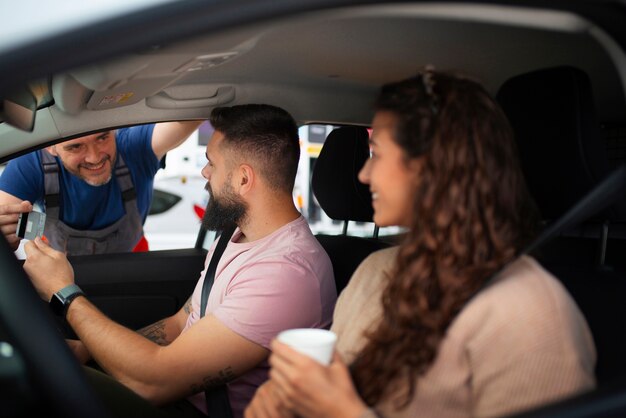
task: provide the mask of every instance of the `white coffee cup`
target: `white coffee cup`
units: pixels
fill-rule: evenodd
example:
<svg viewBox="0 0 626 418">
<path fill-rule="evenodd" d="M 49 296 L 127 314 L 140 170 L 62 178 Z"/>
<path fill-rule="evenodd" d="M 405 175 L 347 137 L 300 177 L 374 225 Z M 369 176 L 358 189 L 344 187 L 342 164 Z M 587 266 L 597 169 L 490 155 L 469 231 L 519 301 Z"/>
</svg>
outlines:
<svg viewBox="0 0 626 418">
<path fill-rule="evenodd" d="M 292 329 L 284 331 L 278 334 L 277 338 L 279 341 L 312 358 L 324 365 L 329 365 L 331 361 L 337 337 L 334 332 L 322 329 L 306 328 L 300 329 Z"/>
</svg>

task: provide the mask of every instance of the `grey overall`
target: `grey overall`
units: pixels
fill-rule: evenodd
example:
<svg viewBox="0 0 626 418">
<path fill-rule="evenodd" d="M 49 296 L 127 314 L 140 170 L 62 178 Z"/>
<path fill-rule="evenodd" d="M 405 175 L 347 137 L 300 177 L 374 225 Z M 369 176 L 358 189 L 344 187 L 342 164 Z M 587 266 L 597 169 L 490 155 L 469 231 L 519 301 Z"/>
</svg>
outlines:
<svg viewBox="0 0 626 418">
<path fill-rule="evenodd" d="M 130 172 L 121 155 L 118 152 L 114 171 L 114 177 L 117 181 L 122 193 L 121 197 L 124 203 L 125 215 L 113 224 L 98 230 L 78 230 L 71 227 L 59 220 L 60 205 L 59 184 L 59 166 L 55 158 L 45 150 L 40 150 L 40 154 L 44 175 L 46 220 L 44 234 L 52 247 L 60 251 L 65 251 L 69 255 L 84 255 L 132 251 L 143 234 L 142 218 L 139 213 L 136 202 L 136 193 Z"/>
</svg>

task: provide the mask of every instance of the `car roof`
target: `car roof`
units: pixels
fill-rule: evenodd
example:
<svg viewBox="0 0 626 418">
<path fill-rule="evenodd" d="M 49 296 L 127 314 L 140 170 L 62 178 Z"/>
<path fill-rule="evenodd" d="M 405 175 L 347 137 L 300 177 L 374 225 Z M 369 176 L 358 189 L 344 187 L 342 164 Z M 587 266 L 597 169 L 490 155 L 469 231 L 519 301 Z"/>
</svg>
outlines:
<svg viewBox="0 0 626 418">
<path fill-rule="evenodd" d="M 141 11 L 156 5 L 174 1 L 175 0 L 135 0 L 131 2 L 124 0 L 92 0 L 88 2 L 77 0 L 65 0 L 61 2 L 41 2 L 37 0 L 23 0 L 11 3 L 11 10 L 3 10 L 2 26 L 0 24 L 0 53 L 13 49 L 25 47 L 30 43 L 41 42 L 65 32 L 78 29 L 104 21 L 121 17 L 133 11 Z"/>
<path fill-rule="evenodd" d="M 625 9 L 619 2 L 495 3 L 402 2 L 398 3 L 342 1 L 279 2 L 251 1 L 212 2 L 180 1 L 148 6 L 125 15 L 105 15 L 97 22 L 59 32 L 49 40 L 20 44 L 19 48 L 0 50 L 0 95 L 31 78 L 49 77 L 54 104 L 38 111 L 35 130 L 30 134 L 0 123 L 0 158 L 22 153 L 49 142 L 107 128 L 157 121 L 206 118 L 214 106 L 261 102 L 285 107 L 301 124 L 313 122 L 367 125 L 372 117 L 372 97 L 381 84 L 407 77 L 427 65 L 461 72 L 482 81 L 492 94 L 511 76 L 536 69 L 564 65 L 581 68 L 590 76 L 594 89 L 594 101 L 602 123 L 618 122 L 625 113 L 626 58 L 623 51 L 626 36 L 614 21 Z"/>
</svg>

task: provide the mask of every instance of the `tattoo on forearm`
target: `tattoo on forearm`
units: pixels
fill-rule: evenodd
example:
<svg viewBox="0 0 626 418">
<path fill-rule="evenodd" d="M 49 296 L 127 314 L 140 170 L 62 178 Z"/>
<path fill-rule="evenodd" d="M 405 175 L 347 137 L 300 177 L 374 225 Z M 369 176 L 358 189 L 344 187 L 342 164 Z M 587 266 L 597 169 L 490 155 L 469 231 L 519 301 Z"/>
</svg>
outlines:
<svg viewBox="0 0 626 418">
<path fill-rule="evenodd" d="M 170 343 L 167 339 L 165 328 L 165 320 L 161 320 L 153 324 L 143 328 L 137 331 L 137 332 L 145 337 L 150 340 L 162 346 L 166 346 Z"/>
<path fill-rule="evenodd" d="M 184 306 L 183 307 L 185 313 L 190 314 L 192 309 L 192 305 L 191 296 L 186 302 Z"/>
<path fill-rule="evenodd" d="M 196 384 L 192 384 L 191 387 L 192 392 L 195 393 L 201 392 L 206 390 L 226 383 L 234 379 L 235 375 L 233 370 L 231 366 L 229 366 L 222 370 L 215 376 L 208 376 L 203 379 L 202 383 Z"/>
</svg>

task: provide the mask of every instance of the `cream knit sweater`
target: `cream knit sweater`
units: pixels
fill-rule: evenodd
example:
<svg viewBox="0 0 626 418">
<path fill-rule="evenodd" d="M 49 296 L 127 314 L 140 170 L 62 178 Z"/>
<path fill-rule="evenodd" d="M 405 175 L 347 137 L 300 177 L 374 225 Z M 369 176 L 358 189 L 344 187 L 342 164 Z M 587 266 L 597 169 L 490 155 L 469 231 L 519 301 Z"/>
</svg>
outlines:
<svg viewBox="0 0 626 418">
<path fill-rule="evenodd" d="M 585 320 L 575 303 L 560 282 L 543 269 L 534 259 L 524 256 L 514 262 L 499 274 L 499 280 L 476 296 L 460 313 L 450 326 L 435 361 L 428 372 L 418 380 L 417 391 L 409 406 L 401 411 L 394 410 L 391 397 L 375 407 L 385 418 L 406 417 L 485 417 L 498 416 L 524 410 L 592 389 L 596 385 L 593 373 L 596 356 L 593 340 Z M 374 328 L 382 314 L 381 293 L 385 284 L 385 271 L 389 271 L 395 261 L 397 247 L 371 254 L 359 267 L 339 299 L 335 311 L 333 329 L 339 336 L 337 348 L 347 363 L 351 363 L 365 343 L 362 331 Z"/>
</svg>

